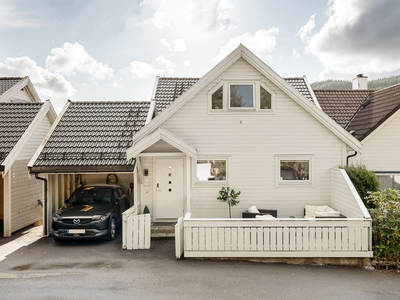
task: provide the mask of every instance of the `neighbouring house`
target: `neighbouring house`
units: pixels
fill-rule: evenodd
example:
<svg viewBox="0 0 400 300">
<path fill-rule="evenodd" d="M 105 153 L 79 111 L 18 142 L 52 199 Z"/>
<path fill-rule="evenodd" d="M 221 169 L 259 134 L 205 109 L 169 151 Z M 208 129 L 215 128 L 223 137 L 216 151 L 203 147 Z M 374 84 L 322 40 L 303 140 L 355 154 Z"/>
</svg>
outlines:
<svg viewBox="0 0 400 300">
<path fill-rule="evenodd" d="M 181 219 L 185 215 L 179 239 L 184 247 L 185 256 L 226 256 L 247 257 L 251 256 L 330 257 L 371 257 L 371 219 L 366 209 L 345 172 L 336 167 L 345 164 L 348 152 L 361 151 L 361 143 L 321 110 L 315 97 L 305 78 L 282 78 L 246 48 L 241 45 L 201 78 L 158 78 L 152 101 L 156 104 L 155 117 L 133 136 L 133 144 L 127 151 L 127 159 L 136 159 L 136 202 L 149 207 L 154 222 Z M 304 219 L 305 205 L 323 206 L 327 204 L 348 217 L 347 221 L 331 219 L 327 221 Z M 227 186 L 241 191 L 239 206 L 233 208 L 233 221 L 228 220 L 228 204 L 217 202 L 218 190 Z M 278 219 L 251 222 L 247 219 L 239 219 L 244 211 L 253 206 L 276 211 Z"/>
<path fill-rule="evenodd" d="M 150 120 L 155 105 L 151 106 L 150 101 L 144 102 L 122 101 L 100 101 L 96 102 L 74 101 L 68 101 L 64 107 L 37 151 L 29 163 L 29 168 L 31 173 L 47 181 L 47 198 L 45 202 L 45 213 L 44 234 L 48 235 L 53 213 L 62 206 L 64 202 L 78 186 L 88 184 L 111 183 L 120 185 L 128 195 L 132 196 L 134 176 L 135 159 L 126 159 L 126 151 L 132 144 L 132 137 L 138 131 Z"/>
<path fill-rule="evenodd" d="M 50 101 L 42 102 L 41 101 L 28 77 L 20 78 L 7 78 L 0 78 L 0 195 L 0 217 L 2 225 L 2 235 L 9 236 L 14 232 L 22 228 L 42 220 L 42 209 L 38 200 L 42 200 L 42 183 L 34 178 L 30 178 L 27 167 L 28 163 L 55 120 L 57 116 Z"/>
<path fill-rule="evenodd" d="M 380 90 L 367 90 L 367 77 L 356 76 L 353 82 L 353 87 L 357 88 L 361 86 L 365 90 L 349 90 L 345 91 L 331 90 L 315 90 L 314 92 L 322 108 L 327 114 L 333 118 L 344 128 L 355 136 L 362 143 L 362 150 L 348 160 L 351 163 L 362 163 L 369 169 L 373 170 L 376 174 L 380 183 L 380 188 L 393 188 L 400 189 L 400 158 L 399 154 L 400 144 L 400 83 Z M 355 83 L 361 81 L 361 84 L 354 84 Z"/>
</svg>

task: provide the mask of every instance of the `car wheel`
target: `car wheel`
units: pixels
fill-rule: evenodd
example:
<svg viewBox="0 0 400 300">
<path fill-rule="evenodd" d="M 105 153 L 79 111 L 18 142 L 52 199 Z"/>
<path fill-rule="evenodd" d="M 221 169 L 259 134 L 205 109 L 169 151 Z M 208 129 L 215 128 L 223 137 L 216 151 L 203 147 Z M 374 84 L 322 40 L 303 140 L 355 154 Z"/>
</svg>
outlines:
<svg viewBox="0 0 400 300">
<path fill-rule="evenodd" d="M 116 228 L 116 223 L 115 218 L 111 218 L 109 228 L 109 232 L 106 239 L 110 241 L 114 239 L 115 238 Z"/>
</svg>

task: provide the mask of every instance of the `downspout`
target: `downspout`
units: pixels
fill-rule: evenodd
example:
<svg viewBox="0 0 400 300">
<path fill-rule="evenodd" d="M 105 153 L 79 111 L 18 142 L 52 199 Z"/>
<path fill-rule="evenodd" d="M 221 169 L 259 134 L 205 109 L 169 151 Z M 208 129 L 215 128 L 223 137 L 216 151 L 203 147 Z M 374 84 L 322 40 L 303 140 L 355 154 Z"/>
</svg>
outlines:
<svg viewBox="0 0 400 300">
<path fill-rule="evenodd" d="M 48 229 L 47 222 L 48 224 L 47 215 L 47 207 L 48 209 L 47 202 L 48 202 L 47 195 L 47 179 L 43 178 L 38 176 L 38 173 L 35 173 L 35 177 L 36 179 L 44 181 L 44 201 L 43 205 L 44 209 L 44 220 L 43 224 L 44 228 L 44 233 L 47 237 L 48 233 Z"/>
<path fill-rule="evenodd" d="M 356 156 L 358 152 L 356 151 L 355 150 L 354 154 L 348 155 L 346 158 L 346 166 L 348 166 L 349 162 L 349 158 L 354 157 Z"/>
</svg>

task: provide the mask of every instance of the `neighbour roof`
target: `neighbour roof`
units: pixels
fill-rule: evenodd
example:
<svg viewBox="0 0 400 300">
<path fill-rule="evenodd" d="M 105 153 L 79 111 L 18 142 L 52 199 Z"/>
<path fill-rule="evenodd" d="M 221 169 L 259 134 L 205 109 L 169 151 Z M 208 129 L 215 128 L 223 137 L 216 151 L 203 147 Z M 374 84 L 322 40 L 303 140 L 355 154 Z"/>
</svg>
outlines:
<svg viewBox="0 0 400 300">
<path fill-rule="evenodd" d="M 378 127 L 397 111 L 400 109 L 400 84 L 397 84 L 390 87 L 372 92 L 370 97 L 361 105 L 347 129 L 350 131 L 354 130 L 356 138 L 361 141 L 365 138 Z"/>
<path fill-rule="evenodd" d="M 314 90 L 314 93 L 323 111 L 327 114 L 344 128 L 350 121 L 360 106 L 365 100 L 372 91 L 373 90 Z"/>
<path fill-rule="evenodd" d="M 12 87 L 21 80 L 24 78 L 20 77 L 0 77 L 0 95 L 1 95 L 5 92 Z"/>
<path fill-rule="evenodd" d="M 155 98 L 157 110 L 157 112 L 161 112 L 168 106 L 177 98 L 181 95 L 199 80 L 201 78 L 183 78 L 163 77 L 159 77 L 158 80 L 155 94 Z M 289 78 L 284 78 L 290 85 L 296 89 L 305 97 L 311 101 L 313 101 L 313 99 L 304 78 L 302 77 L 293 77 Z"/>
<path fill-rule="evenodd" d="M 99 102 L 71 102 L 59 121 L 47 142 L 32 167 L 55 166 L 53 167 L 66 166 L 125 166 L 134 164 L 134 160 L 127 161 L 126 156 L 126 149 L 132 145 L 132 136 L 144 126 L 146 121 L 147 115 L 149 110 L 150 102 L 130 102 L 103 101 Z"/>
<path fill-rule="evenodd" d="M 44 103 L 31 103 L 27 102 L 25 103 L 0 103 L 0 165 L 2 164 L 10 152 L 14 147 L 36 116 Z"/>
</svg>

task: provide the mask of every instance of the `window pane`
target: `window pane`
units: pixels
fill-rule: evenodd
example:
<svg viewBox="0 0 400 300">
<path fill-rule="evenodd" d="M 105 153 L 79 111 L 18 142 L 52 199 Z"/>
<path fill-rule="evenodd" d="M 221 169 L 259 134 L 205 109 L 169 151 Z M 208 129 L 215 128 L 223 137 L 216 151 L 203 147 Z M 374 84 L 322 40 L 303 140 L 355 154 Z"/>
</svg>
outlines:
<svg viewBox="0 0 400 300">
<path fill-rule="evenodd" d="M 230 107 L 253 107 L 253 85 L 230 85 Z"/>
<path fill-rule="evenodd" d="M 260 109 L 271 109 L 271 94 L 262 87 L 260 87 Z"/>
<path fill-rule="evenodd" d="M 218 180 L 221 181 L 226 181 L 226 160 L 197 160 L 197 180 L 200 181 L 214 181 Z"/>
<path fill-rule="evenodd" d="M 377 177 L 379 184 L 379 189 L 381 190 L 389 188 L 393 188 L 394 186 L 394 180 L 393 175 L 377 175 Z"/>
<path fill-rule="evenodd" d="M 212 94 L 212 109 L 223 109 L 223 87 L 221 86 L 217 91 Z"/>
<path fill-rule="evenodd" d="M 280 163 L 280 179 L 283 180 L 309 180 L 309 161 L 307 160 L 298 160 L 294 161 L 292 160 L 281 160 Z"/>
</svg>

